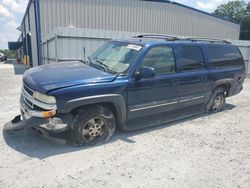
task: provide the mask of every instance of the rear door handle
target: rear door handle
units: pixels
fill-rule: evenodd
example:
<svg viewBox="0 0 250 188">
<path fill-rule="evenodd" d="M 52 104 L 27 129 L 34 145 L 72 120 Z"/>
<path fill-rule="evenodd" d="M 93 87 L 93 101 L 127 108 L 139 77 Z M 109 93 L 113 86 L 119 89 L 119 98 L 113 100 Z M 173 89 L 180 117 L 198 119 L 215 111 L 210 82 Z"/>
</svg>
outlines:
<svg viewBox="0 0 250 188">
<path fill-rule="evenodd" d="M 199 79 L 201 79 L 201 81 L 203 81 L 207 80 L 207 76 L 203 76 Z"/>
<path fill-rule="evenodd" d="M 174 79 L 170 81 L 172 82 L 170 83 L 174 84 L 178 84 L 180 82 L 179 79 Z"/>
</svg>

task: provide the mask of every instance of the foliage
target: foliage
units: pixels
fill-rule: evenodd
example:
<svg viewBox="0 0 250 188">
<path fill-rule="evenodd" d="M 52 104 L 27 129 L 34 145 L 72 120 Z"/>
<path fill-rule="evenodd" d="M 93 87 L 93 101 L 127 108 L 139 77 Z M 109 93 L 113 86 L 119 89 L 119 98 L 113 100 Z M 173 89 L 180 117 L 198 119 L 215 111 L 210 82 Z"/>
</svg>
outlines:
<svg viewBox="0 0 250 188">
<path fill-rule="evenodd" d="M 5 49 L 6 50 L 0 50 L 0 53 L 2 53 L 7 56 L 7 58 L 13 59 L 17 58 L 16 52 L 14 51 L 9 50 Z"/>
<path fill-rule="evenodd" d="M 217 7 L 217 8 L 214 13 L 216 15 L 224 18 L 241 24 L 241 32 L 240 39 L 246 40 L 250 40 L 250 3 L 247 4 L 245 1 L 241 0 L 233 0 L 235 1 L 230 1 Z"/>
<path fill-rule="evenodd" d="M 241 0 L 237 0 L 235 1 L 230 1 L 227 3 L 221 5 L 217 7 L 217 8 L 214 13 L 215 15 L 228 19 L 232 21 L 239 22 L 241 22 L 243 17 L 247 14 L 247 10 L 246 8 L 247 6 L 245 2 Z"/>
</svg>

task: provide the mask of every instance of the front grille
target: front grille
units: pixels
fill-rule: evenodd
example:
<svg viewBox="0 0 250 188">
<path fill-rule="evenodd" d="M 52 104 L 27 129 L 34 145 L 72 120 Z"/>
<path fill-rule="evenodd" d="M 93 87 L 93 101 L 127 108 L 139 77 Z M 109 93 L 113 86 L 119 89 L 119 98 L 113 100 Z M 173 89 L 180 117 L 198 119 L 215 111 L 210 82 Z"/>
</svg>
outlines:
<svg viewBox="0 0 250 188">
<path fill-rule="evenodd" d="M 40 101 L 39 101 L 33 97 L 34 90 L 33 90 L 29 87 L 27 85 L 23 85 L 22 92 L 22 96 L 23 102 L 27 109 L 28 108 L 32 110 L 39 111 L 53 110 L 56 109 L 56 104 L 47 104 Z"/>
<path fill-rule="evenodd" d="M 25 85 L 23 85 L 24 90 L 31 96 L 33 96 L 34 90 L 33 90 Z"/>
<path fill-rule="evenodd" d="M 29 109 L 34 109 L 34 105 L 32 101 L 33 97 L 33 95 L 34 91 L 27 86 L 25 85 L 23 85 L 22 92 L 23 101 L 27 107 L 31 108 Z"/>
<path fill-rule="evenodd" d="M 24 96 L 23 97 L 24 101 L 26 104 L 27 105 L 32 109 L 34 108 L 34 106 L 32 102 Z"/>
</svg>

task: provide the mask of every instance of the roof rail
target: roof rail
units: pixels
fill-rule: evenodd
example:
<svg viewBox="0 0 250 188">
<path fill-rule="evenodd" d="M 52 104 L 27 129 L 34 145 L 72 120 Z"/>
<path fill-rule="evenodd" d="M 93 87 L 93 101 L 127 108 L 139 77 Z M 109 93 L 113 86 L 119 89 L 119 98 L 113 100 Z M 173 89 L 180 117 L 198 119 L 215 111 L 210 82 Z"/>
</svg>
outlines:
<svg viewBox="0 0 250 188">
<path fill-rule="evenodd" d="M 159 39 L 174 40 L 179 40 L 179 38 L 174 36 L 169 35 L 165 35 L 151 34 L 144 34 L 140 35 L 134 36 L 134 38 L 154 38 Z"/>
<path fill-rule="evenodd" d="M 194 38 L 190 37 L 192 38 L 184 38 L 183 40 L 200 41 L 204 41 L 213 43 L 217 42 L 220 43 L 224 43 L 231 44 L 231 42 L 221 39 L 211 38 Z"/>
</svg>

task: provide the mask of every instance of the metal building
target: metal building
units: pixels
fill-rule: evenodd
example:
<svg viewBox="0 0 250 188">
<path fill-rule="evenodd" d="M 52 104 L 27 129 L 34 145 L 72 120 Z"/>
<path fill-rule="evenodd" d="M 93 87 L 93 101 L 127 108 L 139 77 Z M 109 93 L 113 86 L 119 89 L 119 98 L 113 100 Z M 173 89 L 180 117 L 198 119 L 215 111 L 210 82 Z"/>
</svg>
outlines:
<svg viewBox="0 0 250 188">
<path fill-rule="evenodd" d="M 207 13 L 175 2 L 160 0 L 155 1 L 151 0 L 30 0 L 20 27 L 19 28 L 22 32 L 21 37 L 23 40 L 23 48 L 24 60 L 32 66 L 48 63 L 83 58 L 85 49 L 88 55 L 105 41 L 114 38 L 130 37 L 137 34 L 144 33 L 152 33 L 182 36 L 209 37 L 234 40 L 239 40 L 240 25 L 236 23 L 228 21 Z"/>
</svg>

